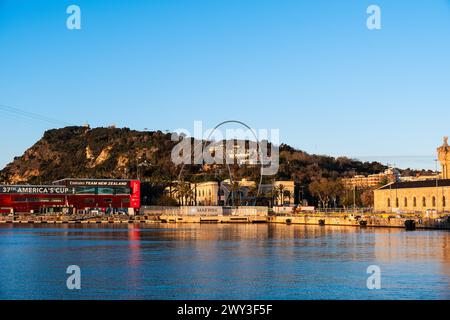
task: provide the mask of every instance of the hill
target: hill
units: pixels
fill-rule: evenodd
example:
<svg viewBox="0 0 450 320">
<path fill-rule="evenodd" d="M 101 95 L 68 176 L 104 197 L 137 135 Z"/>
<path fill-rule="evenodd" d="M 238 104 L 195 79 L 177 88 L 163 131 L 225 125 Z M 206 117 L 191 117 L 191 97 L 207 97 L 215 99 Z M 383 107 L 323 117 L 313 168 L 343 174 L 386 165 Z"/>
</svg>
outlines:
<svg viewBox="0 0 450 320">
<path fill-rule="evenodd" d="M 176 142 L 171 141 L 171 134 L 159 131 L 147 132 L 136 131 L 125 128 L 94 128 L 74 126 L 58 129 L 53 129 L 45 132 L 42 138 L 38 141 L 21 156 L 17 157 L 0 172 L 0 182 L 14 184 L 24 183 L 35 184 L 45 184 L 65 177 L 94 178 L 139 178 L 153 184 L 163 184 L 169 181 L 177 179 L 180 169 L 172 163 L 170 159 L 171 151 Z M 335 178 L 346 177 L 355 174 L 368 174 L 382 172 L 386 167 L 377 162 L 363 162 L 343 157 L 336 158 L 322 155 L 312 155 L 284 144 L 280 148 L 280 164 L 279 171 L 276 177 L 269 177 L 279 179 L 292 179 L 304 185 L 322 177 Z M 220 166 L 205 166 L 198 165 L 186 167 L 185 172 L 185 179 L 198 181 L 214 179 L 216 180 L 228 178 L 228 171 Z M 257 167 L 244 167 L 235 165 L 232 169 L 233 178 L 255 178 L 259 175 Z"/>
</svg>

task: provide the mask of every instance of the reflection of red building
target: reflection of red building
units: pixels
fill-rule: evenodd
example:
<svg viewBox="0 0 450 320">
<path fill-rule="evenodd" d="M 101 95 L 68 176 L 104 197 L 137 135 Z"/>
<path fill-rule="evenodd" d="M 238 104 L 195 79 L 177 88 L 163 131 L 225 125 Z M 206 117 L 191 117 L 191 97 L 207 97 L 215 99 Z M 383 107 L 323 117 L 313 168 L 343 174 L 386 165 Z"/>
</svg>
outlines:
<svg viewBox="0 0 450 320">
<path fill-rule="evenodd" d="M 85 210 L 95 208 L 105 209 L 110 208 L 116 209 L 123 208 L 128 208 L 139 209 L 140 205 L 140 180 L 134 180 L 92 179 L 65 179 L 54 182 L 52 185 L 0 185 L 0 208 L 1 212 L 9 212 L 12 210 L 15 212 L 42 212 L 47 211 L 51 208 L 57 208 L 70 207 L 76 210 Z"/>
</svg>

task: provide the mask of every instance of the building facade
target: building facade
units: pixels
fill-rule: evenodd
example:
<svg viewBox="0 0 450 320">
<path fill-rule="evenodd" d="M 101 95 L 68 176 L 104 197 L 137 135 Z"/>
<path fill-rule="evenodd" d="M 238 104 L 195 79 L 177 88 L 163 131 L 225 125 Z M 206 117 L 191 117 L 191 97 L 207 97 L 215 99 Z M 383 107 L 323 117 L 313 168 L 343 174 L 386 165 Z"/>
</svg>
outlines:
<svg viewBox="0 0 450 320">
<path fill-rule="evenodd" d="M 214 206 L 218 205 L 219 201 L 219 183 L 214 181 L 210 181 L 208 182 L 199 183 L 195 184 L 191 184 L 191 188 L 193 188 L 196 203 L 201 206 Z"/>
<path fill-rule="evenodd" d="M 376 174 L 372 174 L 367 176 L 361 175 L 355 175 L 354 177 L 342 179 L 342 182 L 347 189 L 360 188 L 368 188 L 380 186 L 384 181 L 389 182 L 394 182 L 399 181 L 400 177 L 398 170 L 392 168 L 388 168 L 384 172 Z"/>
<path fill-rule="evenodd" d="M 444 213 L 450 212 L 449 200 L 450 198 L 450 148 L 448 144 L 448 138 L 444 136 L 444 141 L 443 145 L 437 148 L 438 156 L 441 166 L 441 172 L 439 176 L 437 172 L 434 180 L 429 179 L 423 180 L 417 180 L 397 182 L 388 184 L 374 191 L 374 209 L 379 212 L 404 212 L 425 213 L 429 212 Z"/>
<path fill-rule="evenodd" d="M 377 212 L 404 212 L 425 213 L 430 211 L 443 212 L 450 212 L 449 202 L 450 196 L 450 179 L 442 179 L 434 181 L 432 180 L 409 182 L 401 182 L 389 184 L 374 191 L 374 207 Z"/>
<path fill-rule="evenodd" d="M 138 210 L 140 206 L 140 180 L 91 179 L 64 179 L 55 182 L 51 185 L 0 185 L 0 212 L 4 213 L 19 212 L 45 213 L 50 212 L 75 212 L 80 210 L 101 209 L 99 210 L 118 209 L 125 209 L 130 208 L 134 210 Z"/>
<path fill-rule="evenodd" d="M 275 192 L 275 197 L 274 199 L 275 205 L 280 206 L 291 206 L 295 205 L 296 194 L 297 194 L 296 190 L 296 186 L 294 181 L 275 181 L 273 187 L 273 188 Z"/>
<path fill-rule="evenodd" d="M 438 148 L 437 147 L 438 159 L 439 160 L 441 167 L 441 178 L 444 179 L 450 179 L 450 147 L 448 144 L 448 137 L 444 137 L 444 140 L 443 145 Z"/>
</svg>

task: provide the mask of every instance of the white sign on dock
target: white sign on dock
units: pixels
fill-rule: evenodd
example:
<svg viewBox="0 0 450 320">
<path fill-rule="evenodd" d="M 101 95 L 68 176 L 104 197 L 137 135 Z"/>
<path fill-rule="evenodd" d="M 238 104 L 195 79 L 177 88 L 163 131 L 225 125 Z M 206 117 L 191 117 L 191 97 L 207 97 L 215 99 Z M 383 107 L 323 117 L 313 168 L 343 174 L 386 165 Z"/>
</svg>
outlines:
<svg viewBox="0 0 450 320">
<path fill-rule="evenodd" d="M 223 214 L 223 210 L 221 206 L 183 206 L 179 208 L 179 215 L 205 216 L 222 216 Z"/>
</svg>

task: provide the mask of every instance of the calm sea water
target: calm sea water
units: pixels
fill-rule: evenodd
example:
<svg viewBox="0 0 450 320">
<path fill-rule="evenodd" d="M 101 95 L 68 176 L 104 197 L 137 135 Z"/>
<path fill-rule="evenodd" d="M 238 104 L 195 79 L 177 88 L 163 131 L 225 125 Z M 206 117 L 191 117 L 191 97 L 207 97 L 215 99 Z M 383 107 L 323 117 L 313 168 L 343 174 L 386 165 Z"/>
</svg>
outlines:
<svg viewBox="0 0 450 320">
<path fill-rule="evenodd" d="M 149 226 L 127 225 L 0 225 L 0 299 L 450 299 L 450 231 L 417 231 L 409 232 L 399 229 L 362 229 L 352 227 L 232 224 L 206 225 L 163 224 Z M 66 288 L 66 267 L 77 264 L 81 269 L 81 291 L 71 291 Z M 381 268 L 381 290 L 367 290 L 367 268 L 372 264 Z"/>
</svg>

